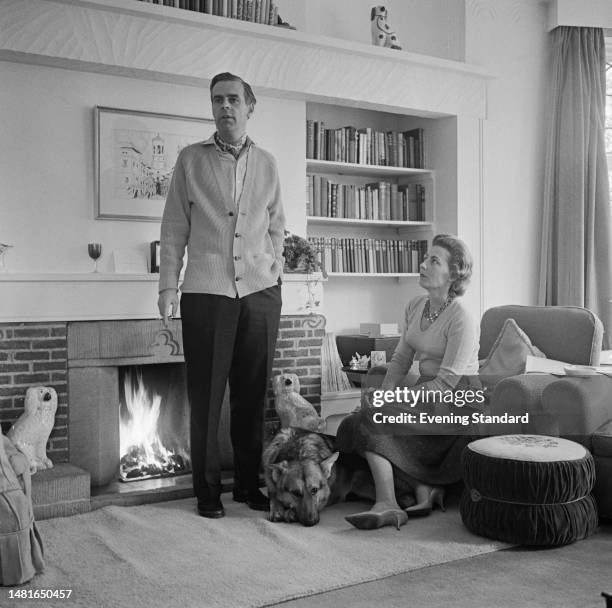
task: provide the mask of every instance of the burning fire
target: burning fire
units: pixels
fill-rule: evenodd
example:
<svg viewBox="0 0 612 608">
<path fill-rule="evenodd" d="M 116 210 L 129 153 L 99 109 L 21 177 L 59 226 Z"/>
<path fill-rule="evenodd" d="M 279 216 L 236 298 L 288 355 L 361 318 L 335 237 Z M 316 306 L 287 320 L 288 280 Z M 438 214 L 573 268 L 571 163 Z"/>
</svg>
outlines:
<svg viewBox="0 0 612 608">
<path fill-rule="evenodd" d="M 124 377 L 124 385 L 125 403 L 128 414 L 127 419 L 120 415 L 120 478 L 125 481 L 171 475 L 186 472 L 189 466 L 188 458 L 170 452 L 163 444 L 158 433 L 158 422 L 162 398 L 156 394 L 151 397 L 145 387 L 140 370 L 136 372 L 136 382 L 132 382 L 132 372 L 127 370 Z"/>
</svg>

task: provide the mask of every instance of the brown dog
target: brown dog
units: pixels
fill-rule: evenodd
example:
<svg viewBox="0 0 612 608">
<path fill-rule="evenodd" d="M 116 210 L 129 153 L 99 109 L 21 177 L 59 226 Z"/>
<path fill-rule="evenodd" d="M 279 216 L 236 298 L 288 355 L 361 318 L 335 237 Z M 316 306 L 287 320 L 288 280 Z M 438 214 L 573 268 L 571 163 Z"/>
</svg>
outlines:
<svg viewBox="0 0 612 608">
<path fill-rule="evenodd" d="M 352 488 L 352 475 L 336 462 L 339 454 L 333 451 L 333 437 L 289 427 L 278 432 L 264 452 L 263 457 L 264 473 L 270 501 L 270 520 L 275 522 L 284 521 L 289 523 L 298 521 L 305 526 L 313 526 L 319 522 L 320 512 L 326 505 L 343 500 Z"/>
</svg>

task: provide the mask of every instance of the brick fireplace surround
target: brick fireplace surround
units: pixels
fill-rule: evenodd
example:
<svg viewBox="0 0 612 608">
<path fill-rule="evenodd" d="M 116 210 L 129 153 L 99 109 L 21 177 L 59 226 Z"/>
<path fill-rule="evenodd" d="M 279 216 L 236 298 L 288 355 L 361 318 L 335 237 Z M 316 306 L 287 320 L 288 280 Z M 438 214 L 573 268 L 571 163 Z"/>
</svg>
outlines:
<svg viewBox="0 0 612 608">
<path fill-rule="evenodd" d="M 117 383 L 117 366 L 183 361 L 180 322 L 176 321 L 169 326 L 170 332 L 164 332 L 159 320 L 127 320 L 119 321 L 0 323 L 0 419 L 4 433 L 22 413 L 25 391 L 30 386 L 42 384 L 53 386 L 58 394 L 58 407 L 53 430 L 47 447 L 50 458 L 56 463 L 71 463 L 89 470 L 93 485 L 104 485 L 113 477 L 118 460 L 118 450 L 108 462 L 109 436 L 118 441 L 118 411 L 113 404 L 105 404 L 98 399 L 98 391 L 104 383 Z M 325 331 L 325 318 L 320 315 L 291 315 L 281 317 L 273 373 L 292 372 L 300 376 L 301 394 L 319 409 L 321 393 L 321 349 Z M 265 414 L 265 436 L 269 437 L 279 428 L 272 395 L 269 390 Z M 83 455 L 86 448 L 97 449 L 99 453 L 94 457 Z"/>
</svg>

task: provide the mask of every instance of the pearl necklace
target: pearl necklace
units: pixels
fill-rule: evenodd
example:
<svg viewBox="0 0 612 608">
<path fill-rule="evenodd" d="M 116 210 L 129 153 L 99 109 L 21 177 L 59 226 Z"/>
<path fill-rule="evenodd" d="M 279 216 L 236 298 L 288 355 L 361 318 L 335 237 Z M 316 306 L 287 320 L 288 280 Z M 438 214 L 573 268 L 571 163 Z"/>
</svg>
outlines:
<svg viewBox="0 0 612 608">
<path fill-rule="evenodd" d="M 430 310 L 431 302 L 429 298 L 427 301 L 423 313 L 424 318 L 432 324 L 448 306 L 452 302 L 452 298 L 449 296 L 441 307 L 435 313 L 431 313 Z"/>
</svg>

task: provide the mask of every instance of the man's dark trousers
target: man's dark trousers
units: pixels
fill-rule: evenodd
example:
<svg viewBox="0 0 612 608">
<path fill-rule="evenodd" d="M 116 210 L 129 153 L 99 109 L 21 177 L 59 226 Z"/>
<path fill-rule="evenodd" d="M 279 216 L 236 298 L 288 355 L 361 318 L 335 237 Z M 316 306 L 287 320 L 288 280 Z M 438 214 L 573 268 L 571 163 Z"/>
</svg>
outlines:
<svg viewBox="0 0 612 608">
<path fill-rule="evenodd" d="M 252 492 L 258 487 L 263 438 L 263 421 L 265 398 L 274 355 L 281 309 L 281 287 L 274 286 L 238 299 L 208 294 L 183 293 L 181 299 L 181 310 L 183 341 L 191 416 L 191 452 L 194 492 L 198 501 L 207 502 L 218 499 L 221 491 L 220 469 L 217 434 L 226 385 L 229 379 L 230 395 L 230 430 L 234 456 L 234 474 L 235 488 Z"/>
</svg>

